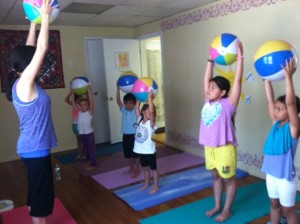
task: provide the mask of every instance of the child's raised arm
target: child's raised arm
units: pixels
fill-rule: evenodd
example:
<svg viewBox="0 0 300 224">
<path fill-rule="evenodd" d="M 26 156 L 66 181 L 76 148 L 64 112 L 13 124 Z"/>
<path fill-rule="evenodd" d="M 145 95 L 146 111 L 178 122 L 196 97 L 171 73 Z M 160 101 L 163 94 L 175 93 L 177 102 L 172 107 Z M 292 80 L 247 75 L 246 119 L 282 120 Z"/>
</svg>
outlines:
<svg viewBox="0 0 300 224">
<path fill-rule="evenodd" d="M 264 80 L 265 93 L 267 102 L 268 109 L 268 113 L 270 118 L 273 124 L 276 120 L 274 114 L 274 109 L 275 105 L 274 98 L 274 93 L 273 89 L 272 84 L 270 81 L 266 80 Z"/>
<path fill-rule="evenodd" d="M 72 91 L 70 91 L 66 97 L 65 100 L 66 103 L 72 106 L 72 100 L 70 98 L 72 95 Z"/>
<path fill-rule="evenodd" d="M 213 70 L 214 62 L 211 57 L 210 55 L 208 61 L 207 59 L 207 64 L 204 76 L 204 96 L 205 98 L 208 90 L 210 80 L 213 76 Z"/>
<path fill-rule="evenodd" d="M 155 110 L 153 102 L 154 95 L 153 90 L 150 90 L 148 96 L 149 101 L 148 99 L 149 106 L 150 116 L 151 127 L 153 128 L 155 124 Z"/>
<path fill-rule="evenodd" d="M 121 109 L 123 105 L 123 104 L 120 97 L 120 88 L 117 84 L 116 98 L 117 103 L 119 107 L 119 109 Z"/>
<path fill-rule="evenodd" d="M 299 139 L 300 122 L 298 114 L 296 102 L 296 98 L 293 81 L 293 74 L 295 73 L 296 69 L 296 64 L 295 59 L 291 59 L 288 61 L 286 61 L 286 66 L 281 66 L 284 70 L 285 74 L 286 86 L 286 103 L 287 109 L 289 116 L 290 124 L 291 134 L 295 139 Z"/>
<path fill-rule="evenodd" d="M 89 110 L 90 114 L 93 114 L 94 112 L 94 97 L 92 91 L 92 86 L 90 82 L 88 85 L 88 96 L 89 106 Z"/>
<path fill-rule="evenodd" d="M 243 46 L 241 42 L 239 40 L 237 43 L 238 52 L 237 57 L 237 62 L 238 60 L 236 71 L 232 88 L 229 98 L 232 104 L 236 107 L 237 107 L 239 102 L 242 86 L 242 79 L 244 67 L 244 61 L 243 50 Z"/>
<path fill-rule="evenodd" d="M 141 114 L 140 107 L 141 102 L 138 100 L 136 100 L 135 108 L 136 112 L 136 114 L 137 120 L 139 118 Z"/>
<path fill-rule="evenodd" d="M 71 104 L 76 111 L 79 111 L 79 109 L 75 101 L 75 95 L 72 91 L 70 96 L 71 100 Z"/>
</svg>

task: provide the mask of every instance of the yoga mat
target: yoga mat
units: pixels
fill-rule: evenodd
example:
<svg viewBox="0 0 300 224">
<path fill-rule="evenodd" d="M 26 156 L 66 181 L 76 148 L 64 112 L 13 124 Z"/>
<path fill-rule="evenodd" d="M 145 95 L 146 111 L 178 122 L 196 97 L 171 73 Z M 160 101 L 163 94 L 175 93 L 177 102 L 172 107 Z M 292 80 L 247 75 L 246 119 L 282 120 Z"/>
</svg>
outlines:
<svg viewBox="0 0 300 224">
<path fill-rule="evenodd" d="M 27 206 L 23 206 L 23 207 L 16 208 L 12 210 L 5 212 L 4 212 L 0 215 L 2 215 L 3 224 L 32 224 L 32 220 L 29 214 L 28 208 Z M 47 222 L 53 224 L 76 224 L 76 222 L 72 217 L 59 198 L 55 198 L 54 210 L 53 211 L 52 215 L 47 218 Z"/>
<path fill-rule="evenodd" d="M 99 156 L 111 155 L 118 152 L 122 151 L 122 143 L 118 143 L 109 145 L 102 146 L 98 146 L 96 149 L 96 154 L 97 158 Z M 78 161 L 76 158 L 78 154 L 78 150 L 74 151 L 69 152 L 63 154 L 57 155 L 54 157 L 62 163 L 66 165 L 72 164 Z"/>
<path fill-rule="evenodd" d="M 248 223 L 268 214 L 269 214 L 270 204 L 266 188 L 265 181 L 255 183 L 244 187 L 238 188 L 236 198 L 233 205 L 233 216 L 224 223 L 228 224 L 235 224 Z M 214 197 L 210 197 L 194 202 L 190 203 L 174 209 L 141 220 L 140 223 L 143 224 L 197 224 L 201 223 L 210 224 L 217 224 L 214 220 L 216 216 L 209 218 L 205 216 L 205 211 L 213 207 L 214 205 Z M 300 196 L 298 193 L 296 200 L 300 202 Z"/>
<path fill-rule="evenodd" d="M 160 175 L 183 169 L 188 168 L 199 165 L 204 164 L 204 159 L 187 153 L 178 153 L 173 155 L 162 157 L 157 159 L 157 164 L 158 170 Z M 132 178 L 130 173 L 126 173 L 129 167 L 124 167 L 122 168 L 103 173 L 98 174 L 96 175 L 92 175 L 92 178 L 109 190 L 115 189 L 130 184 L 139 182 L 144 180 L 144 175 L 142 171 L 137 178 Z"/>
<path fill-rule="evenodd" d="M 86 161 L 81 161 L 75 164 L 75 166 L 80 173 L 86 176 L 96 175 L 97 174 L 110 171 L 113 170 L 126 167 L 127 167 L 128 170 L 129 164 L 129 160 L 124 158 L 123 152 L 119 152 L 109 156 L 103 156 L 97 157 L 97 168 L 89 172 L 87 172 L 83 169 L 86 165 Z M 166 156 L 175 154 L 182 153 L 182 151 L 163 145 L 159 147 L 157 147 L 157 156 L 158 158 Z"/>
<path fill-rule="evenodd" d="M 138 190 L 145 184 L 143 183 L 135 185 L 115 191 L 113 192 L 122 199 L 130 206 L 135 210 L 138 211 L 154 206 L 173 199 L 207 188 L 212 186 L 213 182 L 211 173 L 203 166 L 199 167 L 166 176 L 159 179 L 160 190 L 155 194 L 149 194 L 150 188 L 143 191 Z M 237 178 L 244 177 L 248 175 L 245 171 L 237 170 Z M 181 222 L 185 224 L 185 222 Z"/>
</svg>

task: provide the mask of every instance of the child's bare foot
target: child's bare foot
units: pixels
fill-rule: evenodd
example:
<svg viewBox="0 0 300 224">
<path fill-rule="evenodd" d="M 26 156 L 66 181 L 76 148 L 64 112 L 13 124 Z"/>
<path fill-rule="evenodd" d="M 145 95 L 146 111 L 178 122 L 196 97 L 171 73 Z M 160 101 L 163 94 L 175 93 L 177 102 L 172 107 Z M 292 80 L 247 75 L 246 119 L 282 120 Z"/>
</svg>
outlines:
<svg viewBox="0 0 300 224">
<path fill-rule="evenodd" d="M 141 191 L 142 191 L 148 188 L 150 186 L 145 185 L 142 187 L 138 189 Z"/>
<path fill-rule="evenodd" d="M 148 193 L 150 194 L 154 194 L 158 192 L 159 191 L 159 187 L 155 187 Z"/>
<path fill-rule="evenodd" d="M 221 208 L 218 208 L 214 207 L 213 209 L 206 211 L 206 216 L 208 217 L 212 217 L 213 216 L 220 211 L 221 211 Z"/>
<path fill-rule="evenodd" d="M 224 211 L 219 215 L 215 218 L 216 223 L 217 222 L 223 222 L 229 219 L 232 215 L 232 214 L 225 211 Z"/>
<path fill-rule="evenodd" d="M 89 166 L 84 167 L 84 170 L 87 172 L 89 172 L 97 168 L 95 167 L 97 166 L 93 166 L 87 165 Z"/>
</svg>

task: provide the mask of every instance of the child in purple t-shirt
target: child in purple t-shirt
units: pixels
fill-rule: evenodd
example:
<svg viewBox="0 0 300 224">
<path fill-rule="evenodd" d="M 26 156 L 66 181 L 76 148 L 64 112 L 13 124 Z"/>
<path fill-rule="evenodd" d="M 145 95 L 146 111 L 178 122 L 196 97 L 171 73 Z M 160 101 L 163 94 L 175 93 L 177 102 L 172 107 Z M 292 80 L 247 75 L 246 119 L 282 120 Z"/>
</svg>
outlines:
<svg viewBox="0 0 300 224">
<path fill-rule="evenodd" d="M 221 212 L 214 220 L 218 222 L 224 222 L 232 216 L 231 209 L 236 193 L 236 183 L 235 179 L 237 162 L 237 143 L 233 119 L 238 105 L 241 91 L 243 68 L 243 47 L 241 42 L 237 43 L 238 52 L 237 61 L 238 61 L 233 86 L 230 94 L 230 83 L 226 78 L 219 76 L 213 77 L 213 60 L 209 57 L 204 77 L 204 92 L 206 100 L 201 113 L 201 120 L 199 142 L 200 144 L 204 145 L 205 152 L 206 168 L 211 171 L 213 178 L 213 186 L 215 201 L 215 207 L 205 212 L 206 214 L 210 218 L 219 212 Z M 222 202 L 223 182 L 226 186 L 226 200 L 222 210 Z"/>
</svg>

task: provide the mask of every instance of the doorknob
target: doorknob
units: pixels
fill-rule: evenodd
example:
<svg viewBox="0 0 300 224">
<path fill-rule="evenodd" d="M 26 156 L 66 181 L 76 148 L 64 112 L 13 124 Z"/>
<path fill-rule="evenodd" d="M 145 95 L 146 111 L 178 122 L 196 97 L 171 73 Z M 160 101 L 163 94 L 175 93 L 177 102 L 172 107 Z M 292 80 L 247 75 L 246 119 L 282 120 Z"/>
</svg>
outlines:
<svg viewBox="0 0 300 224">
<path fill-rule="evenodd" d="M 112 101 L 113 99 L 113 97 L 107 97 L 108 102 L 109 101 Z"/>
<path fill-rule="evenodd" d="M 92 94 L 97 95 L 98 95 L 98 92 L 96 91 Z"/>
</svg>

